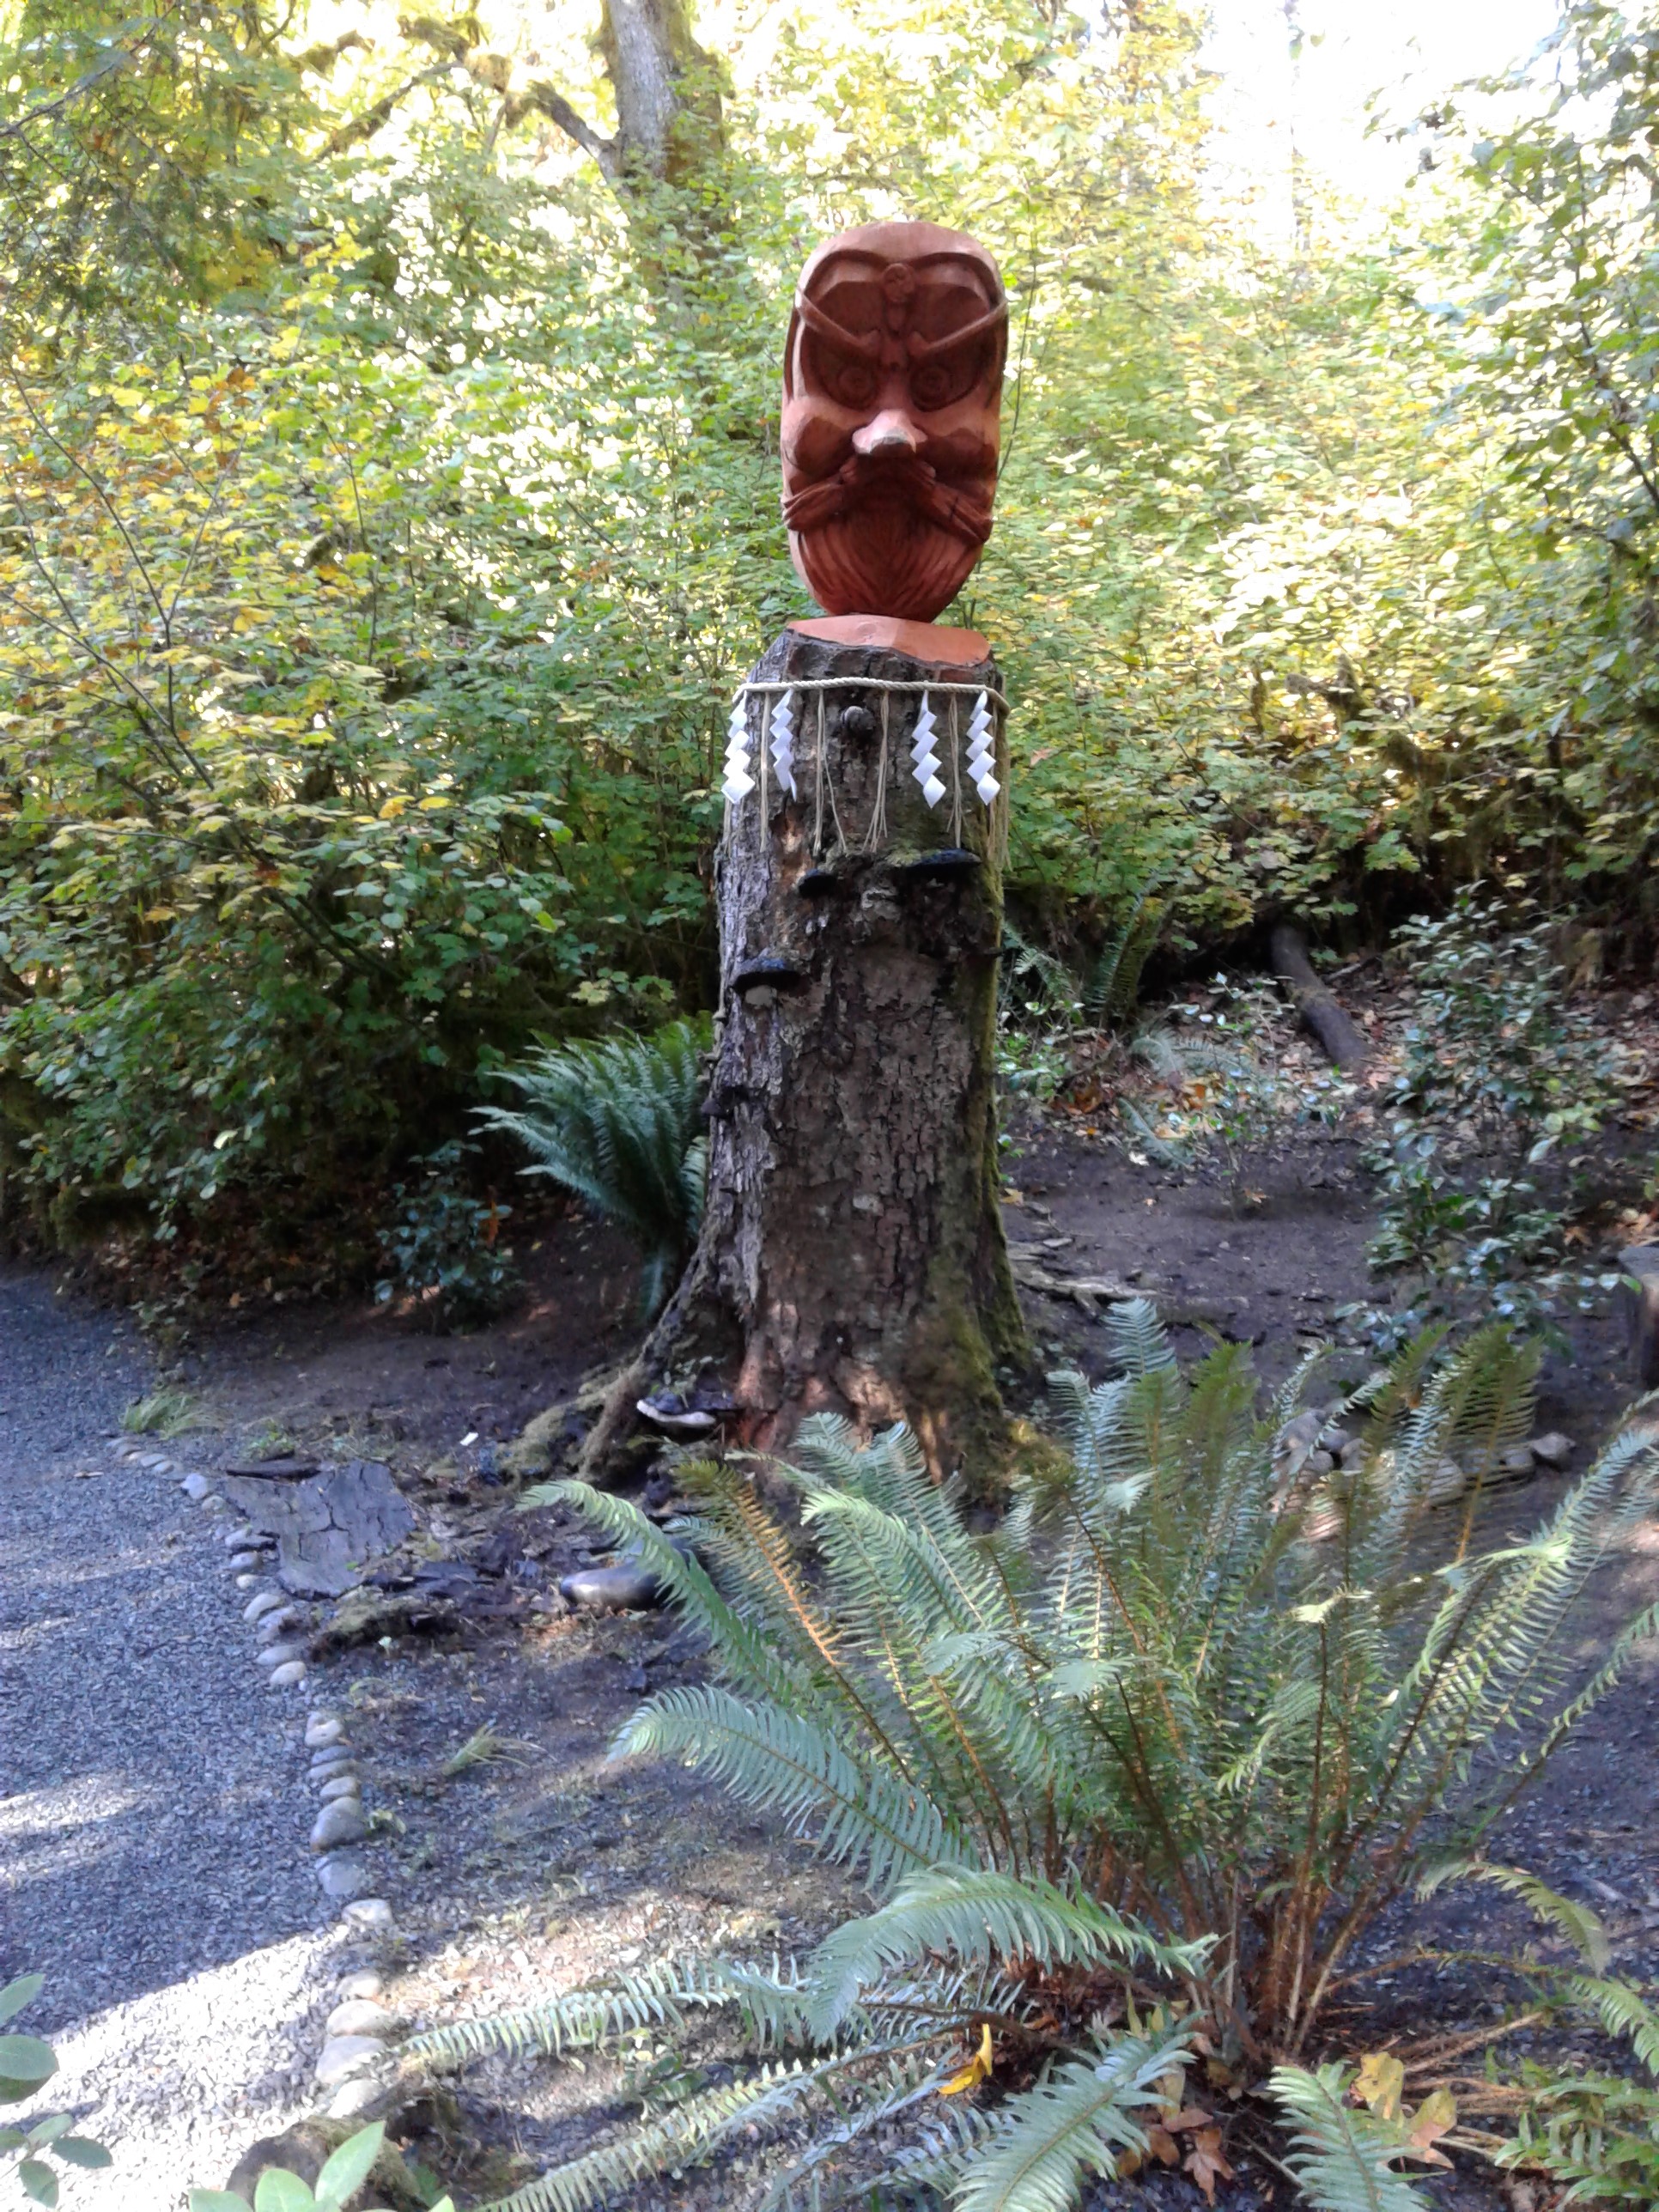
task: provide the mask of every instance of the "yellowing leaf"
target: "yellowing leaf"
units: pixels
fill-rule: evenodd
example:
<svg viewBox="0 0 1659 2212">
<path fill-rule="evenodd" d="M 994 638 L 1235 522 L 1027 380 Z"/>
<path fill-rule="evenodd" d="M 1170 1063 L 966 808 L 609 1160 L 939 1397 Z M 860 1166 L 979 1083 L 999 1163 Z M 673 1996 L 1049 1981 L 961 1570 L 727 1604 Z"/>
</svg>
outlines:
<svg viewBox="0 0 1659 2212">
<path fill-rule="evenodd" d="M 1456 2124 L 1457 2103 L 1449 2091 L 1443 2087 L 1428 2096 L 1408 2119 L 1408 2140 L 1415 2154 L 1425 2162 L 1449 2166 L 1450 2161 L 1433 2146 Z"/>
<path fill-rule="evenodd" d="M 966 2064 L 940 2086 L 938 2094 L 943 2096 L 955 2095 L 970 2090 L 989 2077 L 993 2069 L 993 2046 L 991 2028 L 988 2023 L 982 2025 L 980 2047 Z"/>
<path fill-rule="evenodd" d="M 421 799 L 418 803 L 419 810 L 426 811 L 438 811 L 447 808 L 453 803 L 449 797 L 442 795 L 431 795 Z"/>
<path fill-rule="evenodd" d="M 386 801 L 379 811 L 379 818 L 382 820 L 394 820 L 410 804 L 406 795 L 395 795 Z"/>
<path fill-rule="evenodd" d="M 1370 2053 L 1363 2058 L 1353 2085 L 1353 2095 L 1383 2120 L 1397 2120 L 1401 2116 L 1405 2075 L 1402 2063 L 1389 2053 Z"/>
</svg>

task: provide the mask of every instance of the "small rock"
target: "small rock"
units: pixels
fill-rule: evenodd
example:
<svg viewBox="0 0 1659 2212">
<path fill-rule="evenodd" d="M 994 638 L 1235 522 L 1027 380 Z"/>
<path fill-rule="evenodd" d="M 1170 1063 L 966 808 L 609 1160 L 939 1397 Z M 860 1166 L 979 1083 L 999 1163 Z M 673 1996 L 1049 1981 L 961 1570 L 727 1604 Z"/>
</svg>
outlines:
<svg viewBox="0 0 1659 2212">
<path fill-rule="evenodd" d="M 325 2034 L 331 2039 L 345 2036 L 383 2036 L 398 2025 L 394 2014 L 372 1998 L 349 1998 L 336 2005 L 325 2023 Z"/>
<path fill-rule="evenodd" d="M 254 1572 L 242 1572 L 235 1575 L 234 1585 L 238 1590 L 245 1590 L 254 1588 L 261 1578 Z"/>
<path fill-rule="evenodd" d="M 1426 1485 L 1425 1496 L 1429 1504 L 1449 1503 L 1461 1497 L 1468 1486 L 1468 1477 L 1458 1462 L 1449 1457 L 1441 1461 Z"/>
<path fill-rule="evenodd" d="M 380 2100 L 380 2087 L 370 2075 L 361 2075 L 348 2080 L 335 2091 L 326 2107 L 327 2117 L 333 2119 L 351 2119 L 369 2114 Z"/>
<path fill-rule="evenodd" d="M 1334 1460 L 1340 1460 L 1342 1453 L 1353 1440 L 1351 1433 L 1339 1425 L 1330 1425 L 1322 1431 L 1318 1440 L 1320 1447 L 1333 1456 Z"/>
<path fill-rule="evenodd" d="M 1302 1474 L 1316 1480 L 1333 1473 L 1336 1463 L 1332 1453 L 1323 1449 L 1316 1449 L 1309 1453 L 1303 1463 Z"/>
<path fill-rule="evenodd" d="M 368 1832 L 368 1826 L 359 1798 L 346 1796 L 325 1805 L 313 1826 L 309 1846 L 313 1852 L 323 1852 L 362 1841 Z"/>
<path fill-rule="evenodd" d="M 395 1924 L 389 1901 L 378 1897 L 360 1897 L 346 1904 L 343 1917 L 349 1923 L 374 1933 L 389 1934 Z"/>
<path fill-rule="evenodd" d="M 383 1977 L 375 1970 L 365 1969 L 349 1974 L 338 1984 L 337 1995 L 342 2001 L 355 1999 L 379 1999 L 384 1993 L 385 1984 Z"/>
<path fill-rule="evenodd" d="M 263 1553 L 251 1551 L 243 1551 L 233 1554 L 228 1562 L 230 1571 L 236 1573 L 242 1573 L 262 1567 L 264 1564 Z"/>
<path fill-rule="evenodd" d="M 343 1736 L 343 1729 L 338 1717 L 331 1713 L 318 1711 L 309 1717 L 304 1736 L 306 1748 L 317 1750 L 338 1743 Z"/>
<path fill-rule="evenodd" d="M 1542 1465 L 1557 1469 L 1564 1468 L 1571 1460 L 1574 1448 L 1572 1440 L 1561 1432 L 1551 1432 L 1531 1441 L 1530 1449 L 1533 1458 Z"/>
<path fill-rule="evenodd" d="M 343 1772 L 352 1771 L 355 1759 L 348 1747 L 342 1746 L 338 1749 L 314 1761 L 308 1771 L 308 1778 L 314 1784 L 332 1778 Z"/>
<path fill-rule="evenodd" d="M 269 1643 L 301 1623 L 301 1614 L 290 1606 L 268 1613 L 258 1624 L 256 1633 L 259 1642 Z"/>
<path fill-rule="evenodd" d="M 638 1553 L 630 1547 L 608 1566 L 583 1568 L 564 1577 L 559 1584 L 560 1594 L 568 1601 L 585 1609 L 603 1612 L 653 1609 L 661 1606 L 665 1595 L 665 1588 Z M 675 1548 L 689 1553 L 690 1547 L 676 1543 Z"/>
<path fill-rule="evenodd" d="M 256 1622 L 272 1611 L 283 1607 L 283 1593 L 266 1589 L 250 1601 L 244 1612 L 244 1620 L 251 1623 Z"/>
<path fill-rule="evenodd" d="M 1362 1439 L 1353 1439 L 1343 1445 L 1339 1455 L 1339 1462 L 1345 1471 L 1352 1472 L 1365 1466 L 1368 1455 L 1367 1447 Z"/>
<path fill-rule="evenodd" d="M 212 1487 L 207 1477 L 197 1472 L 185 1474 L 180 1481 L 179 1488 L 195 1502 L 202 1502 Z"/>
<path fill-rule="evenodd" d="M 141 1457 L 138 1462 L 139 1466 L 149 1472 L 170 1471 L 174 1464 L 166 1454 L 149 1454 Z"/>
<path fill-rule="evenodd" d="M 1534 1464 L 1534 1454 L 1530 1446 L 1523 1445 L 1506 1449 L 1501 1455 L 1499 1464 L 1502 1471 L 1511 1475 L 1523 1476 L 1532 1474 Z"/>
<path fill-rule="evenodd" d="M 320 2087 L 332 2087 L 369 2068 L 382 2056 L 386 2046 L 377 2038 L 362 2035 L 336 2036 L 325 2043 L 319 2057 L 314 2078 Z"/>
<path fill-rule="evenodd" d="M 270 1686 L 274 1689 L 283 1689 L 302 1683 L 306 1678 L 307 1669 L 303 1660 L 291 1659 L 275 1668 L 270 1675 Z"/>
<path fill-rule="evenodd" d="M 334 1775 L 322 1784 L 319 1795 L 324 1802 L 335 1802 L 343 1798 L 361 1796 L 361 1780 L 356 1772 L 343 1771 Z"/>
<path fill-rule="evenodd" d="M 363 1898 L 373 1880 L 361 1855 L 349 1850 L 342 1850 L 323 1856 L 317 1863 L 318 1879 L 326 1896 L 346 1904 Z"/>
<path fill-rule="evenodd" d="M 274 1668 L 305 1656 L 305 1645 L 291 1641 L 273 1643 L 255 1653 L 256 1664 L 263 1668 Z"/>
</svg>

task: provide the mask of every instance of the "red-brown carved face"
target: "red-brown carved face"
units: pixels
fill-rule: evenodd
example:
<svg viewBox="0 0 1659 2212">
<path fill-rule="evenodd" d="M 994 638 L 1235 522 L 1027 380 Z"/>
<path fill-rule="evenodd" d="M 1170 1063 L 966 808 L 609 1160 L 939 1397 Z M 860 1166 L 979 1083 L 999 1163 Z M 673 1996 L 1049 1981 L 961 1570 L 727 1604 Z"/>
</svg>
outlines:
<svg viewBox="0 0 1659 2212">
<path fill-rule="evenodd" d="M 781 426 L 783 509 L 796 571 L 826 613 L 881 615 L 930 622 L 961 589 L 990 532 L 1008 315 L 996 264 L 969 237 L 918 221 L 866 226 L 829 240 L 811 255 L 802 275 L 786 348 Z"/>
</svg>

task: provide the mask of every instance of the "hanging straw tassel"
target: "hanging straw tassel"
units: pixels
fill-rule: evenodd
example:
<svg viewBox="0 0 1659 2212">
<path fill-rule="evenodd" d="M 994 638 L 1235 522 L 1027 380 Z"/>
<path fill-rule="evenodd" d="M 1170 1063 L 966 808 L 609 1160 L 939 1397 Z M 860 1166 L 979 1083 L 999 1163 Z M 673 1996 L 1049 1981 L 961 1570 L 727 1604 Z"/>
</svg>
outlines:
<svg viewBox="0 0 1659 2212">
<path fill-rule="evenodd" d="M 886 805 L 890 693 L 884 689 L 880 694 L 880 727 L 877 784 L 865 845 L 866 851 L 874 851 L 887 836 Z"/>
</svg>

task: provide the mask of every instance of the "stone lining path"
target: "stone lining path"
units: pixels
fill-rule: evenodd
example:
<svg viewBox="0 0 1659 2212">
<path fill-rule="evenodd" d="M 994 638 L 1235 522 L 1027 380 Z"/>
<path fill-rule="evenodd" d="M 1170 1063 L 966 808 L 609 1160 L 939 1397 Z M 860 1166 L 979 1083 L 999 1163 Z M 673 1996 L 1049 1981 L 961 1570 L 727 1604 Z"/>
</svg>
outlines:
<svg viewBox="0 0 1659 2212">
<path fill-rule="evenodd" d="M 72 2107 L 116 2155 L 111 2172 L 76 2175 L 65 2212 L 136 2212 L 180 2206 L 191 2183 L 221 2185 L 242 2148 L 312 2104 L 311 2075 L 347 1934 L 321 1893 L 308 1855 L 303 1692 L 272 1692 L 255 1665 L 216 1517 L 197 1511 L 171 1477 L 120 1462 L 107 1437 L 147 1377 L 131 1333 L 111 1317 L 57 1298 L 44 1273 L 0 1268 L 0 1983 L 31 1969 L 46 1973 L 46 1990 L 20 2026 L 54 2038 L 63 2066 L 49 2104 Z"/>
</svg>

